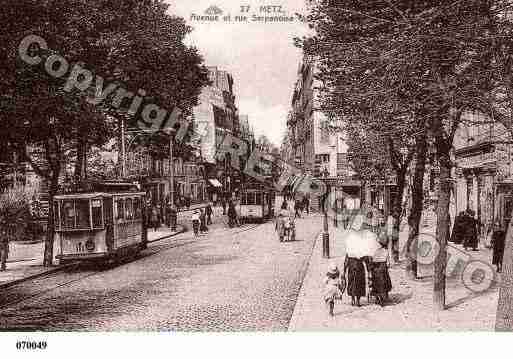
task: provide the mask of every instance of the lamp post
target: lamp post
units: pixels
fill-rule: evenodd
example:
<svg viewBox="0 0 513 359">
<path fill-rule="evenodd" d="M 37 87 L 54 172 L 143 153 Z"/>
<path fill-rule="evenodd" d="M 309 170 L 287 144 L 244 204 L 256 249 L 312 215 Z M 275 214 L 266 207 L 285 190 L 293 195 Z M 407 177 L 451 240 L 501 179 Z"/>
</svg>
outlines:
<svg viewBox="0 0 513 359">
<path fill-rule="evenodd" d="M 323 200 L 323 209 L 324 213 L 323 228 L 322 238 L 323 244 L 323 257 L 325 258 L 329 258 L 330 256 L 329 236 L 328 227 L 328 215 L 327 217 L 328 209 L 327 211 L 329 192 L 330 194 L 330 189 L 329 184 L 326 177 L 326 174 L 324 174 L 324 180 L 326 187 L 326 193 Z"/>
<path fill-rule="evenodd" d="M 170 131 L 169 134 L 169 167 L 170 177 L 169 181 L 170 191 L 170 203 L 171 207 L 174 207 L 174 158 L 173 160 L 174 152 L 173 154 L 174 146 L 174 134 L 173 136 L 174 131 Z"/>
</svg>

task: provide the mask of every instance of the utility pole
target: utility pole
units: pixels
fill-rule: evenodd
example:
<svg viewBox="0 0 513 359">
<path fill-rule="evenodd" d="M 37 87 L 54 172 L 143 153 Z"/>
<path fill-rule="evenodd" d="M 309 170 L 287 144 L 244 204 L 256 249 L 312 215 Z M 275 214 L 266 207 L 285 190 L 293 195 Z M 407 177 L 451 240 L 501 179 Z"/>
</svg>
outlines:
<svg viewBox="0 0 513 359">
<path fill-rule="evenodd" d="M 125 119 L 121 118 L 120 128 L 121 132 L 121 176 L 123 179 L 127 177 L 126 174 L 126 154 L 125 133 L 125 125 L 124 120 Z"/>
<path fill-rule="evenodd" d="M 169 132 L 169 165 L 170 171 L 169 169 L 170 175 L 169 183 L 170 191 L 170 201 L 171 207 L 174 207 L 174 157 L 173 159 L 174 153 L 173 154 L 174 146 L 174 137 L 173 132 Z"/>
</svg>

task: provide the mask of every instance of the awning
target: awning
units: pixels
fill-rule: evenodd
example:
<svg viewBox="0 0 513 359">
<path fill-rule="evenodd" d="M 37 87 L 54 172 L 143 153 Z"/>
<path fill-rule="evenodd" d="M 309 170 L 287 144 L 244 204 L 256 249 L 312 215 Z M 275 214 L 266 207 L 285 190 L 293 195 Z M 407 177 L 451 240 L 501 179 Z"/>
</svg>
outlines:
<svg viewBox="0 0 513 359">
<path fill-rule="evenodd" d="M 215 187 L 222 187 L 222 184 L 216 179 L 209 179 L 209 182 Z"/>
</svg>

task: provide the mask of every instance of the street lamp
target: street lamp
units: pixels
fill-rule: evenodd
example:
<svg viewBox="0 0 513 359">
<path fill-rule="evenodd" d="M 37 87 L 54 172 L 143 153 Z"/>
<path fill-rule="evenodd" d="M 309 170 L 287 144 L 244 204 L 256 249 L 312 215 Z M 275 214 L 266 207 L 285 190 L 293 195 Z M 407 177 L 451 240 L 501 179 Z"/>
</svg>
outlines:
<svg viewBox="0 0 513 359">
<path fill-rule="evenodd" d="M 328 209 L 327 211 L 329 192 L 330 194 L 330 189 L 326 174 L 325 172 L 324 175 L 324 180 L 326 187 L 326 193 L 323 200 L 323 209 L 324 213 L 323 230 L 322 236 L 323 246 L 323 257 L 325 258 L 329 258 L 330 256 L 329 236 L 328 227 L 328 215 L 327 217 Z"/>
</svg>

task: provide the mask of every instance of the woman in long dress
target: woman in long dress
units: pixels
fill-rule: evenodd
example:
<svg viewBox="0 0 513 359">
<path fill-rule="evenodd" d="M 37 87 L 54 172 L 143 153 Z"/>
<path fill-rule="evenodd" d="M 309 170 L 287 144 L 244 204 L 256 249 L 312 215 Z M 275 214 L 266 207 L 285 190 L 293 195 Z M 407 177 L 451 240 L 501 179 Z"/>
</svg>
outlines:
<svg viewBox="0 0 513 359">
<path fill-rule="evenodd" d="M 371 276 L 372 280 L 371 289 L 371 295 L 375 296 L 378 304 L 384 306 L 386 301 L 388 300 L 388 294 L 392 288 L 392 284 L 388 269 L 388 265 L 389 257 L 387 247 L 389 242 L 380 238 L 380 248 L 378 248 L 372 259 L 371 270 Z"/>
<path fill-rule="evenodd" d="M 344 273 L 347 279 L 347 292 L 350 297 L 351 295 L 351 305 L 361 307 L 360 298 L 366 296 L 366 284 L 365 273 L 364 260 L 360 258 L 357 258 L 346 256 L 344 267 Z"/>
</svg>

